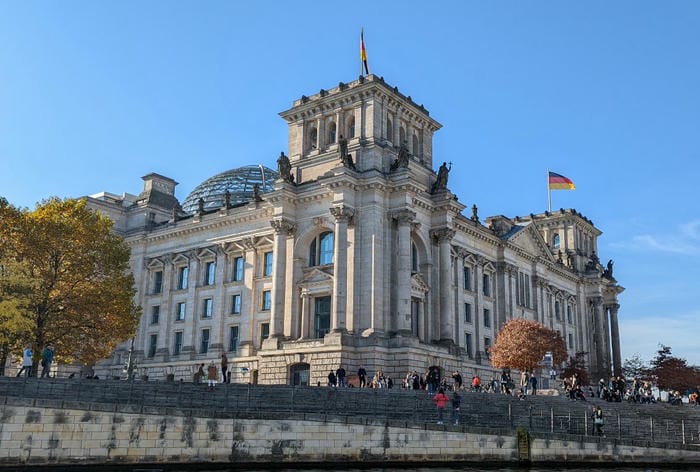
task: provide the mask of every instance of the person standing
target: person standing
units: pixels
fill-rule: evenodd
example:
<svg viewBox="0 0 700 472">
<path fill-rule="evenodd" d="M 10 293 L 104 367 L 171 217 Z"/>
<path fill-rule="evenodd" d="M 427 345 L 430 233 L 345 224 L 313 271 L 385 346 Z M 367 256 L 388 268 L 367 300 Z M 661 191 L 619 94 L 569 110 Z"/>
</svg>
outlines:
<svg viewBox="0 0 700 472">
<path fill-rule="evenodd" d="M 443 417 L 445 406 L 449 400 L 448 396 L 444 392 L 444 391 L 441 387 L 433 398 L 434 403 L 435 402 L 437 409 L 438 419 L 437 424 L 441 425 L 444 424 Z"/>
<path fill-rule="evenodd" d="M 208 387 L 210 391 L 213 391 L 215 387 L 217 381 L 218 375 L 217 368 L 213 360 L 209 365 L 207 371 L 208 383 Z"/>
<path fill-rule="evenodd" d="M 357 373 L 359 381 L 359 387 L 361 388 L 366 387 L 366 376 L 367 374 L 365 368 L 361 365 Z"/>
<path fill-rule="evenodd" d="M 331 370 L 328 375 L 328 386 L 331 387 L 335 387 L 336 385 L 336 377 L 335 373 Z"/>
<path fill-rule="evenodd" d="M 453 408 L 452 413 L 452 422 L 455 426 L 459 424 L 459 417 L 461 405 L 461 397 L 456 389 L 452 398 L 452 404 Z"/>
<path fill-rule="evenodd" d="M 32 358 L 33 356 L 31 345 L 27 345 L 23 352 L 23 359 L 22 366 L 16 376 L 20 377 L 24 372 L 26 377 L 31 377 L 33 362 Z"/>
<path fill-rule="evenodd" d="M 228 373 L 228 359 L 225 353 L 222 353 L 221 358 L 221 363 L 222 383 L 230 383 L 230 379 Z"/>
<path fill-rule="evenodd" d="M 338 387 L 346 387 L 345 382 L 346 372 L 344 368 L 343 368 L 341 364 L 337 370 L 336 369 L 336 374 L 338 385 Z"/>
<path fill-rule="evenodd" d="M 452 374 L 454 389 L 455 391 L 459 389 L 461 389 L 463 381 L 461 374 L 457 371 L 456 371 Z"/>
<path fill-rule="evenodd" d="M 534 372 L 532 372 L 530 377 L 531 395 L 536 395 L 538 381 L 536 376 Z"/>
<path fill-rule="evenodd" d="M 591 414 L 593 420 L 595 433 L 599 436 L 604 436 L 603 433 L 604 419 L 602 410 L 600 406 L 596 406 L 594 410 L 592 416 Z"/>
<path fill-rule="evenodd" d="M 53 361 L 54 357 L 54 351 L 53 346 L 50 342 L 44 349 L 42 356 L 42 359 L 41 363 L 42 367 L 41 378 L 45 377 L 50 378 L 51 365 Z"/>
</svg>

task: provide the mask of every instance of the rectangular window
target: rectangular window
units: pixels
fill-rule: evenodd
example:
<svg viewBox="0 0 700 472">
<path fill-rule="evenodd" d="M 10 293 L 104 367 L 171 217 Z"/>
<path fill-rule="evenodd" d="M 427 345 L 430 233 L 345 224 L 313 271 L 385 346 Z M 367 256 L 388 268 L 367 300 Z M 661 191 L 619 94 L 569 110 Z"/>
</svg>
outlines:
<svg viewBox="0 0 700 472">
<path fill-rule="evenodd" d="M 183 332 L 181 331 L 177 331 L 179 332 L 175 332 L 173 351 L 173 355 L 178 355 L 180 354 L 182 350 L 183 340 Z"/>
<path fill-rule="evenodd" d="M 473 354 L 473 347 L 472 334 L 470 333 L 465 333 L 465 349 L 466 353 L 469 358 L 472 358 Z"/>
<path fill-rule="evenodd" d="M 468 290 L 471 291 L 471 269 L 468 267 L 464 267 L 463 270 L 463 286 L 464 290 Z"/>
<path fill-rule="evenodd" d="M 484 296 L 490 296 L 491 291 L 490 288 L 490 279 L 488 274 L 483 274 L 482 280 L 483 288 L 482 286 Z"/>
<path fill-rule="evenodd" d="M 203 300 L 202 313 L 202 317 L 207 318 L 211 318 L 213 309 L 213 299 L 211 298 L 207 298 Z"/>
<path fill-rule="evenodd" d="M 262 292 L 262 307 L 261 307 L 263 311 L 271 310 L 271 291 L 267 290 Z"/>
<path fill-rule="evenodd" d="M 569 324 L 572 324 L 572 310 L 571 305 L 567 305 L 567 320 Z"/>
<path fill-rule="evenodd" d="M 204 285 L 214 285 L 215 281 L 215 274 L 216 266 L 215 262 L 207 262 L 205 268 L 205 281 Z"/>
<path fill-rule="evenodd" d="M 231 298 L 231 314 L 240 314 L 241 312 L 241 295 L 239 294 L 233 294 Z"/>
<path fill-rule="evenodd" d="M 271 252 L 266 252 L 265 254 L 264 252 L 264 257 L 263 276 L 271 276 L 273 271 L 273 253 Z"/>
<path fill-rule="evenodd" d="M 574 335 L 570 333 L 568 334 L 569 348 L 572 349 L 573 349 L 574 345 L 573 336 Z"/>
<path fill-rule="evenodd" d="M 484 340 L 484 353 L 486 358 L 489 358 L 490 356 L 490 352 L 489 350 L 491 346 L 491 340 L 489 337 L 485 337 Z"/>
<path fill-rule="evenodd" d="M 177 321 L 181 321 L 185 320 L 186 310 L 186 302 L 178 302 L 176 306 L 176 319 Z"/>
<path fill-rule="evenodd" d="M 158 324 L 159 320 L 160 309 L 160 305 L 153 305 L 151 311 L 151 324 Z"/>
<path fill-rule="evenodd" d="M 260 338 L 261 342 L 269 337 L 269 323 L 261 323 L 260 328 Z"/>
<path fill-rule="evenodd" d="M 484 327 L 491 327 L 491 321 L 490 310 L 484 307 L 483 312 L 483 319 Z"/>
<path fill-rule="evenodd" d="M 157 348 L 157 334 L 151 334 L 150 337 L 148 353 L 148 357 L 151 358 L 155 357 L 156 352 Z"/>
<path fill-rule="evenodd" d="M 242 281 L 244 274 L 244 261 L 243 257 L 239 256 L 234 258 L 233 262 L 233 266 L 232 281 Z"/>
<path fill-rule="evenodd" d="M 182 290 L 187 289 L 188 285 L 188 274 L 189 270 L 187 266 L 183 267 L 178 268 L 178 280 L 177 289 Z"/>
<path fill-rule="evenodd" d="M 204 354 L 208 352 L 210 336 L 210 330 L 208 329 L 202 329 L 201 334 L 200 353 Z"/>
<path fill-rule="evenodd" d="M 330 331 L 331 309 L 331 296 L 314 297 L 314 338 L 322 338 Z"/>
<path fill-rule="evenodd" d="M 158 294 L 162 292 L 163 272 L 161 271 L 156 271 L 153 275 L 153 294 Z"/>
<path fill-rule="evenodd" d="M 470 303 L 464 303 L 464 319 L 465 323 L 472 323 L 472 307 Z"/>
<path fill-rule="evenodd" d="M 526 307 L 530 308 L 531 306 L 530 300 L 531 296 L 530 283 L 530 279 L 529 275 L 525 275 L 524 277 L 524 281 L 525 289 L 524 287 L 525 295 L 525 299 L 524 303 Z"/>
<path fill-rule="evenodd" d="M 239 326 L 231 326 L 229 332 L 229 340 L 228 351 L 237 351 L 239 340 Z"/>
</svg>

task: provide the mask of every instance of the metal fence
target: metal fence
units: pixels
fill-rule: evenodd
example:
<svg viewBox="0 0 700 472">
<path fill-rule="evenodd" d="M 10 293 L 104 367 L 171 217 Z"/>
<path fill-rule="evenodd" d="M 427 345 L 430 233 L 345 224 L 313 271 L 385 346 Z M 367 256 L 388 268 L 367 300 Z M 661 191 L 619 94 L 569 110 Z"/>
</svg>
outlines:
<svg viewBox="0 0 700 472">
<path fill-rule="evenodd" d="M 108 405 L 104 409 L 128 406 L 130 410 L 157 408 L 195 410 L 202 415 L 238 417 L 308 419 L 326 421 L 403 424 L 414 427 L 426 427 L 435 423 L 436 413 L 432 398 L 427 392 L 399 389 L 371 389 L 229 384 L 219 385 L 210 391 L 206 385 L 181 382 L 16 378 L 0 377 L 0 396 L 59 400 L 67 408 L 74 402 Z M 501 434 L 522 427 L 532 434 L 580 439 L 594 435 L 591 413 L 592 402 L 574 402 L 561 397 L 530 396 L 523 400 L 499 394 L 463 392 L 458 426 L 444 426 L 468 432 L 473 429 Z M 700 408 L 688 405 L 672 407 L 667 405 L 638 405 L 597 401 L 604 411 L 603 440 L 671 448 L 700 446 Z M 449 404 L 445 411 L 446 423 L 452 418 Z"/>
</svg>

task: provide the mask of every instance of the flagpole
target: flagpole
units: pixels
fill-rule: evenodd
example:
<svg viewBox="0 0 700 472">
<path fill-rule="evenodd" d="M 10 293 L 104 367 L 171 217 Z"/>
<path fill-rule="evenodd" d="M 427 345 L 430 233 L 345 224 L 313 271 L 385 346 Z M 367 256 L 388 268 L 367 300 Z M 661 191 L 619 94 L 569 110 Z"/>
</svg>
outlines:
<svg viewBox="0 0 700 472">
<path fill-rule="evenodd" d="M 551 212 L 551 188 L 549 184 L 549 174 L 550 172 L 548 168 L 547 169 L 547 179 L 548 199 L 548 211 Z"/>
<path fill-rule="evenodd" d="M 361 28 L 361 35 L 360 48 L 359 67 L 359 75 L 360 77 L 363 76 L 363 68 L 362 53 L 363 33 L 363 28 Z"/>
</svg>

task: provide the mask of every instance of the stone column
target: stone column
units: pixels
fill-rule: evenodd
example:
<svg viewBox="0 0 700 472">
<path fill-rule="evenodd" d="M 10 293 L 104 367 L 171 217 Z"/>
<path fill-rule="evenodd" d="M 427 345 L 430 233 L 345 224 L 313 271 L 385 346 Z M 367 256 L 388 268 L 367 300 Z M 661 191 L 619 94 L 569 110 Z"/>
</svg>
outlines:
<svg viewBox="0 0 700 472">
<path fill-rule="evenodd" d="M 300 339 L 305 339 L 310 336 L 309 331 L 309 320 L 310 316 L 309 299 L 310 298 L 308 293 L 304 291 L 301 294 L 301 318 L 300 335 Z"/>
<path fill-rule="evenodd" d="M 610 374 L 606 362 L 606 356 L 607 348 L 605 342 L 606 336 L 603 317 L 605 316 L 604 309 L 602 305 L 602 300 L 599 296 L 592 300 L 592 307 L 595 326 L 595 335 L 594 339 L 595 345 L 596 361 L 597 365 L 595 370 L 599 373 L 599 376 L 607 380 Z"/>
<path fill-rule="evenodd" d="M 277 218 L 271 221 L 271 225 L 274 229 L 273 252 L 272 291 L 271 295 L 272 299 L 270 318 L 270 335 L 267 341 L 275 340 L 275 344 L 283 335 L 282 323 L 285 310 L 285 289 L 287 258 L 287 239 L 294 231 L 294 226 L 290 221 L 283 218 Z"/>
<path fill-rule="evenodd" d="M 410 336 L 412 332 L 411 280 L 411 224 L 416 216 L 415 212 L 408 210 L 402 210 L 396 212 L 393 216 L 398 222 L 398 246 L 396 282 L 396 319 L 393 327 L 396 331 L 405 335 Z"/>
<path fill-rule="evenodd" d="M 614 376 L 622 376 L 622 366 L 620 346 L 620 341 L 618 321 L 618 316 L 619 304 L 615 303 L 610 305 L 610 321 L 612 341 L 613 369 Z"/>
<path fill-rule="evenodd" d="M 447 228 L 439 229 L 432 233 L 437 239 L 439 247 L 439 271 L 440 329 L 440 340 L 450 340 L 454 342 L 454 311 L 451 294 L 452 293 L 451 266 L 451 241 L 455 234 L 454 230 Z"/>
<path fill-rule="evenodd" d="M 341 204 L 330 208 L 330 210 L 335 219 L 334 242 L 334 274 L 331 315 L 331 331 L 336 332 L 343 332 L 347 331 L 346 324 L 347 294 L 347 242 L 348 220 L 355 214 L 352 209 Z"/>
</svg>

